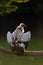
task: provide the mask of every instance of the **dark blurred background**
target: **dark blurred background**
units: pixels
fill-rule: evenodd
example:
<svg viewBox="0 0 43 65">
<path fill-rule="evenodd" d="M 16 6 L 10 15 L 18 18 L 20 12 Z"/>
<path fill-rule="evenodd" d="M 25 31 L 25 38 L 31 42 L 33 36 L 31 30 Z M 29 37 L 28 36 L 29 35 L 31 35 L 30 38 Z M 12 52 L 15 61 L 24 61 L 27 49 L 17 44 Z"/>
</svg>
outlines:
<svg viewBox="0 0 43 65">
<path fill-rule="evenodd" d="M 27 31 L 30 30 L 32 34 L 32 37 L 40 37 L 40 38 L 43 38 L 43 0 L 26 0 L 26 3 L 25 0 L 21 0 L 21 2 L 18 2 L 18 0 L 15 1 L 14 0 L 0 0 L 0 35 L 2 37 L 6 36 L 7 33 L 7 31 L 10 31 L 13 32 L 15 29 L 22 22 L 25 23 L 27 25 L 27 28 L 24 30 Z M 18 8 L 16 10 L 14 9 L 12 10 L 13 7 L 17 6 Z M 7 7 L 6 7 L 6 4 L 7 4 Z M 11 9 L 12 11 L 10 11 Z M 10 4 L 9 3 L 10 2 Z M 5 3 L 7 3 L 5 4 Z M 10 5 L 8 6 L 8 5 Z M 15 10 L 15 11 L 14 11 Z"/>
</svg>

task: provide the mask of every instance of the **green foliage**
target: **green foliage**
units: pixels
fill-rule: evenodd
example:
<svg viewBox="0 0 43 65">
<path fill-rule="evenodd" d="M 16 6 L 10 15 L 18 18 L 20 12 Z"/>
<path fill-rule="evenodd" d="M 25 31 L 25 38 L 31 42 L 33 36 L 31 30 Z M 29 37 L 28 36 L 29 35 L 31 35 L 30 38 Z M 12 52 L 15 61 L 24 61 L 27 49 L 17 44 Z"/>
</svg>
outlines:
<svg viewBox="0 0 43 65">
<path fill-rule="evenodd" d="M 24 2 L 25 3 L 31 0 L 10 0 L 13 1 L 21 3 Z"/>
<path fill-rule="evenodd" d="M 16 3 L 14 2 L 18 3 L 27 2 L 29 0 L 0 0 L 0 14 L 2 15 L 7 13 L 16 12 L 16 11 L 18 8 L 18 6 L 16 4 L 12 5 L 11 6 L 12 2 Z"/>
<path fill-rule="evenodd" d="M 19 8 L 15 5 L 16 6 L 9 5 L 12 3 L 10 2 L 4 2 L 6 3 L 1 3 L 0 6 L 0 14 L 2 15 L 7 13 L 11 13 L 13 10 L 14 12 Z"/>
<path fill-rule="evenodd" d="M 22 12 L 25 12 L 26 11 L 26 12 L 29 12 L 30 11 L 30 12 L 33 12 L 38 14 L 38 13 L 43 13 L 43 0 L 33 0 L 33 1 L 32 0 L 0 0 L 0 15 L 3 15 L 7 13 L 16 12 L 18 8 L 20 8 Z M 31 4 L 27 6 L 27 4 L 26 5 L 23 5 L 22 3 L 27 3 L 27 2 L 31 1 Z M 13 1 L 14 5 L 12 4 Z M 29 9 L 29 6 L 30 6 L 30 9 Z M 12 4 L 12 5 L 11 4 Z M 22 5 L 21 4 L 22 4 Z M 18 6 L 19 5 L 19 6 Z"/>
</svg>

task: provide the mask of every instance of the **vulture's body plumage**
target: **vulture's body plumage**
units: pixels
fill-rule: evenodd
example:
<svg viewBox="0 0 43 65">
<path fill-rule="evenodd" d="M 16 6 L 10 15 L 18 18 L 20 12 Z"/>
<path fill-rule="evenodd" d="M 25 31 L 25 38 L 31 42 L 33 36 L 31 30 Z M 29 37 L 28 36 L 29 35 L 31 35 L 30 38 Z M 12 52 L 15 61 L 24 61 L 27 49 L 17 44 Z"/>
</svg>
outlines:
<svg viewBox="0 0 43 65">
<path fill-rule="evenodd" d="M 31 39 L 31 32 L 30 31 L 26 32 L 24 32 L 24 28 L 19 26 L 18 26 L 15 31 L 11 33 L 9 30 L 7 33 L 7 39 L 8 43 L 12 49 L 14 53 L 15 49 L 17 50 L 17 53 L 18 51 L 20 55 L 20 52 L 23 52 L 24 54 L 23 50 L 28 47 L 28 44 Z M 18 49 L 19 47 L 19 51 Z M 22 47 L 22 51 L 21 49 Z M 22 53 L 21 54 L 22 56 Z"/>
</svg>

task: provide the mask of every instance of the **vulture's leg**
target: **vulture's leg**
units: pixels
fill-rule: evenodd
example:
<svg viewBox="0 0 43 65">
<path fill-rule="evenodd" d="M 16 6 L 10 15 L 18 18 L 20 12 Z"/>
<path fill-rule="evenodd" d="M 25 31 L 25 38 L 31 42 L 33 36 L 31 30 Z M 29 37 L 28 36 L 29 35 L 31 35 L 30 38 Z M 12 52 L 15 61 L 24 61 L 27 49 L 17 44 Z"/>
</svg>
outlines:
<svg viewBox="0 0 43 65">
<path fill-rule="evenodd" d="M 23 47 L 19 47 L 18 43 L 17 46 L 15 42 L 13 42 L 11 43 L 15 46 L 12 47 L 11 45 L 10 47 L 13 53 L 15 53 L 19 56 L 22 56 L 24 53 L 24 48 Z"/>
<path fill-rule="evenodd" d="M 12 44 L 13 46 L 10 45 L 10 49 L 11 49 L 13 53 L 17 53 L 18 45 L 17 47 L 15 42 L 12 42 Z"/>
<path fill-rule="evenodd" d="M 24 49 L 21 47 L 17 47 L 19 48 L 15 47 L 17 46 L 13 47 L 10 46 L 11 49 L 13 53 L 17 53 L 18 56 L 22 56 L 24 53 Z"/>
<path fill-rule="evenodd" d="M 24 52 L 24 49 L 21 47 L 20 46 L 17 50 L 17 55 L 19 56 L 23 56 Z"/>
</svg>

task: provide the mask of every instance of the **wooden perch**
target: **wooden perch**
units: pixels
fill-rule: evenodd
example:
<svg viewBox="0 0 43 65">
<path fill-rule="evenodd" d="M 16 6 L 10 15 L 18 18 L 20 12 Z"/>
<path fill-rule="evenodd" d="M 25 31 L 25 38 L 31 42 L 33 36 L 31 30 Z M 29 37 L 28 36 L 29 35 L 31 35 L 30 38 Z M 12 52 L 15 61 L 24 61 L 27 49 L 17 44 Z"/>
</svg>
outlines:
<svg viewBox="0 0 43 65">
<path fill-rule="evenodd" d="M 43 56 L 43 51 L 25 51 L 24 54 L 24 56 Z"/>
<path fill-rule="evenodd" d="M 0 52 L 6 53 L 9 54 L 13 54 L 11 50 L 8 50 L 4 48 L 0 47 Z"/>
<path fill-rule="evenodd" d="M 43 51 L 25 51 L 23 55 L 24 56 L 43 56 Z M 1 47 L 0 49 L 0 53 L 1 52 L 9 54 L 13 54 L 12 51 L 10 50 L 6 50 L 6 49 Z M 14 54 L 18 54 L 16 52 Z"/>
</svg>

